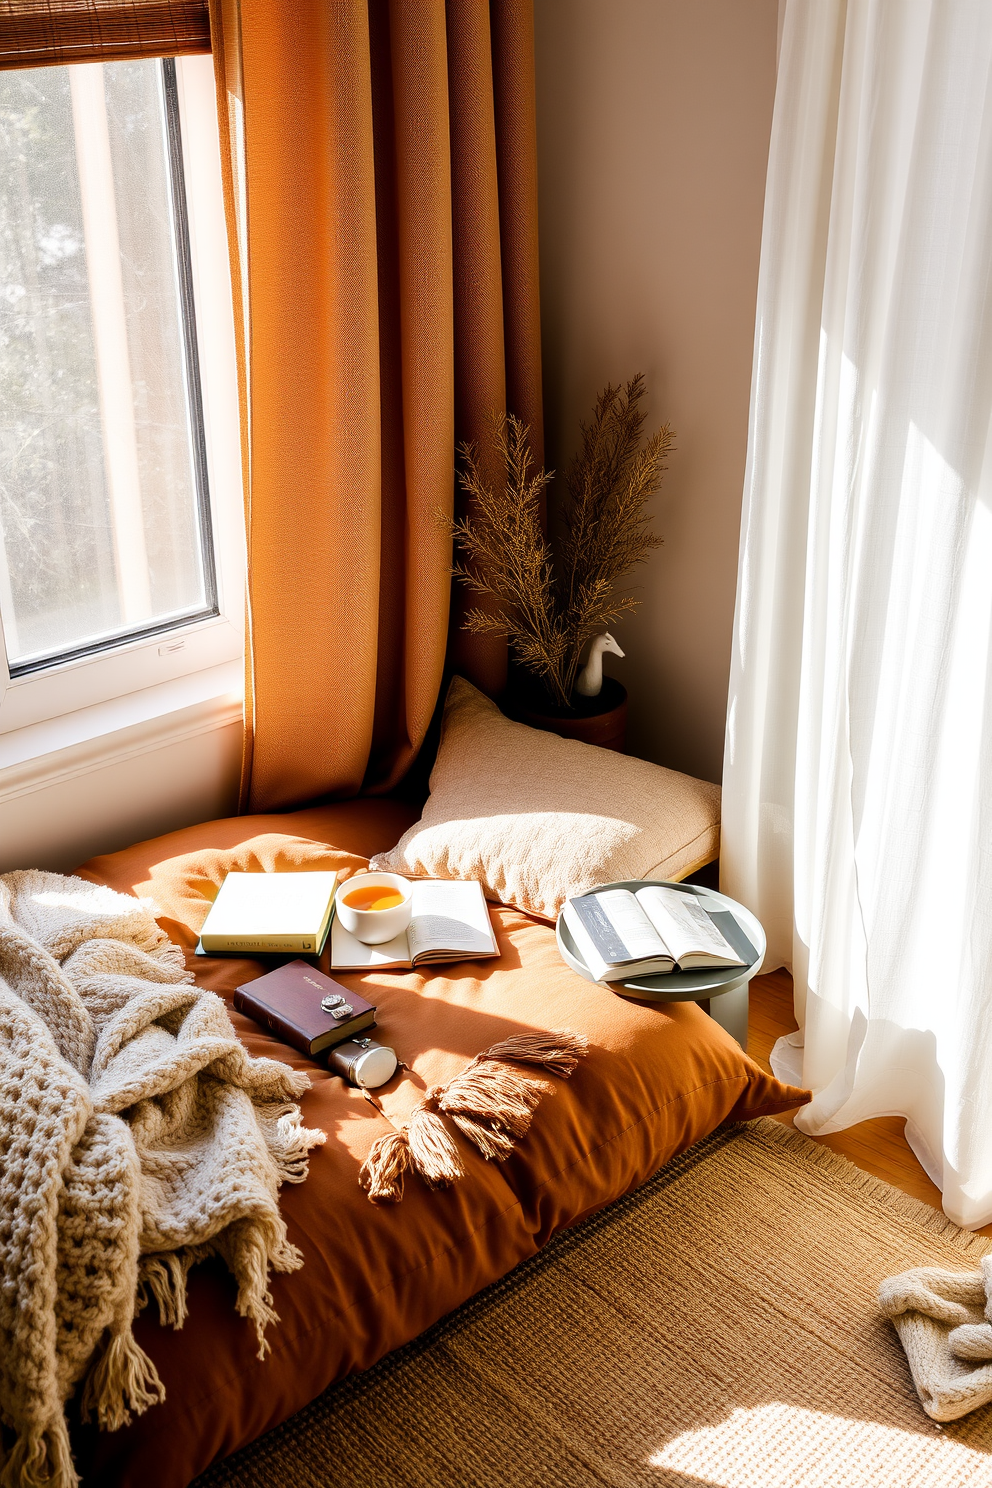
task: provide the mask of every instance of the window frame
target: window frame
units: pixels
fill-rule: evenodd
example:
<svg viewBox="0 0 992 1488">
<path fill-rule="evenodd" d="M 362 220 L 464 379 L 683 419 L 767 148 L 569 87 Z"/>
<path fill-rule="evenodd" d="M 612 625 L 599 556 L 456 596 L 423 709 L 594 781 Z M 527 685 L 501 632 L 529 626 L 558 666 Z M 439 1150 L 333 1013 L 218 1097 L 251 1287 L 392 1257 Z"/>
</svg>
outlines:
<svg viewBox="0 0 992 1488">
<path fill-rule="evenodd" d="M 186 336 L 186 379 L 192 414 L 199 393 L 203 459 L 210 518 L 208 523 L 217 595 L 209 611 L 148 627 L 104 646 L 81 648 L 59 659 L 30 668 L 9 668 L 0 616 L 0 736 L 241 658 L 244 650 L 245 551 L 241 475 L 241 447 L 233 312 L 212 60 L 210 55 L 197 54 L 173 59 L 175 87 L 172 103 L 178 112 L 181 158 L 171 161 L 174 181 L 181 166 L 185 200 L 189 283 L 195 329 L 195 347 Z M 199 376 L 193 381 L 190 350 L 195 350 Z"/>
</svg>

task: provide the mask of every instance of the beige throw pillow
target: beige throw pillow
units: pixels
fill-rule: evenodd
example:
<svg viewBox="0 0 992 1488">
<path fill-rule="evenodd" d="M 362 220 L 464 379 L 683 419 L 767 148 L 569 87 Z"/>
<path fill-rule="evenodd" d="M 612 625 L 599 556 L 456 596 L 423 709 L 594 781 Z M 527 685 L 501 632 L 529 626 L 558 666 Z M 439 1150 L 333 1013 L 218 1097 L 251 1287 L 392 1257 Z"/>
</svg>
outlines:
<svg viewBox="0 0 992 1488">
<path fill-rule="evenodd" d="M 439 749 L 422 818 L 391 849 L 372 858 L 373 869 L 435 878 L 480 880 L 487 897 L 553 920 L 567 897 L 605 882 L 646 877 L 679 879 L 715 858 L 719 847 L 720 791 L 717 786 L 650 763 L 534 729 L 507 719 L 487 697 L 461 677 L 454 677 L 447 695 Z"/>
</svg>

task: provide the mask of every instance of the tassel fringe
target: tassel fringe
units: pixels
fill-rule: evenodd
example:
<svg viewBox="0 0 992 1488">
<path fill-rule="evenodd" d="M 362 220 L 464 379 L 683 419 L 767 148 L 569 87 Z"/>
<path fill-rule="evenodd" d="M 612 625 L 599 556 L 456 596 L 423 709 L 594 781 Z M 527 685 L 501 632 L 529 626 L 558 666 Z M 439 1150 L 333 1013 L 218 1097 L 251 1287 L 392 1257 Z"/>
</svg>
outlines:
<svg viewBox="0 0 992 1488">
<path fill-rule="evenodd" d="M 359 1173 L 359 1183 L 373 1203 L 396 1203 L 403 1199 L 406 1172 L 416 1170 L 430 1188 L 446 1187 L 464 1175 L 465 1169 L 456 1145 L 441 1116 L 445 1114 L 486 1160 L 504 1161 L 529 1129 L 535 1109 L 545 1094 L 554 1092 L 551 1085 L 510 1068 L 508 1061 L 539 1066 L 561 1078 L 569 1078 L 588 1051 L 588 1039 L 564 1029 L 516 1035 L 497 1043 L 475 1057 L 465 1069 L 446 1084 L 430 1088 L 410 1116 L 405 1127 L 377 1139 Z"/>
<path fill-rule="evenodd" d="M 478 1060 L 504 1060 L 539 1065 L 551 1073 L 567 1079 L 572 1075 L 580 1060 L 588 1054 L 588 1037 L 565 1030 L 551 1030 L 546 1032 L 536 1032 L 512 1036 L 492 1046 L 477 1057 Z"/>
<path fill-rule="evenodd" d="M 86 1422 L 95 1414 L 100 1428 L 107 1430 L 116 1430 L 131 1423 L 131 1413 L 141 1414 L 151 1406 L 165 1400 L 165 1389 L 153 1363 L 136 1342 L 129 1326 L 126 1331 L 112 1335 L 102 1354 L 87 1376 L 81 1400 L 81 1415 Z"/>
<path fill-rule="evenodd" d="M 412 1164 L 431 1188 L 446 1187 L 464 1175 L 464 1168 L 457 1147 L 435 1108 L 435 1091 L 429 1091 L 427 1097 L 411 1114 L 407 1127 L 407 1134 Z"/>
<path fill-rule="evenodd" d="M 285 1102 L 268 1109 L 257 1110 L 257 1115 L 271 1156 L 276 1166 L 279 1183 L 301 1184 L 307 1177 L 309 1166 L 309 1154 L 312 1149 L 326 1142 L 326 1133 L 319 1129 L 308 1129 L 303 1126 L 301 1109 L 296 1103 Z"/>
<path fill-rule="evenodd" d="M 233 1237 L 234 1243 L 227 1258 L 238 1285 L 238 1292 L 235 1305 L 239 1315 L 250 1320 L 254 1325 L 258 1346 L 256 1357 L 262 1361 L 271 1348 L 265 1337 L 265 1329 L 279 1321 L 269 1286 L 269 1256 L 264 1237 L 257 1229 L 245 1224 L 239 1236 Z"/>
<path fill-rule="evenodd" d="M 146 1255 L 140 1259 L 136 1311 L 141 1311 L 152 1300 L 157 1304 L 161 1325 L 181 1329 L 187 1317 L 187 1283 L 189 1271 L 200 1255 L 198 1251 L 188 1247 L 181 1250 L 160 1255 Z"/>
<path fill-rule="evenodd" d="M 498 1123 L 516 1137 L 522 1137 L 529 1128 L 532 1114 L 544 1094 L 554 1089 L 546 1083 L 521 1074 L 502 1063 L 488 1062 L 474 1067 L 470 1065 L 461 1075 L 455 1077 L 443 1091 L 439 1104 L 444 1113 L 477 1116 Z"/>
<path fill-rule="evenodd" d="M 513 1136 L 500 1125 L 487 1123 L 484 1119 L 478 1119 L 462 1114 L 454 1114 L 451 1119 L 464 1136 L 474 1144 L 486 1160 L 504 1161 L 514 1149 L 515 1143 Z"/>
<path fill-rule="evenodd" d="M 359 1173 L 359 1182 L 372 1203 L 396 1203 L 401 1201 L 404 1195 L 405 1175 L 412 1165 L 410 1146 L 406 1128 L 386 1134 L 375 1142 Z"/>
<path fill-rule="evenodd" d="M 302 1268 L 305 1260 L 302 1251 L 287 1239 L 279 1243 L 269 1259 L 274 1271 L 282 1273 L 290 1273 Z"/>
<path fill-rule="evenodd" d="M 72 1457 L 67 1427 L 64 1418 L 60 1417 L 46 1429 L 19 1436 L 5 1458 L 0 1476 L 0 1488 L 77 1488 L 79 1480 Z"/>
</svg>

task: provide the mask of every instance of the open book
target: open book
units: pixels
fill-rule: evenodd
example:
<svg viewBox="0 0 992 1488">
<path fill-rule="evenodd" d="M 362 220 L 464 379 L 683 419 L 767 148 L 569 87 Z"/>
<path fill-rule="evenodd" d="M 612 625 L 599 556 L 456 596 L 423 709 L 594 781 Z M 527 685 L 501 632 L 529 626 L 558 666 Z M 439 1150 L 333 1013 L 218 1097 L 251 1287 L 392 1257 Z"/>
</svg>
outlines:
<svg viewBox="0 0 992 1488">
<path fill-rule="evenodd" d="M 756 954 L 733 916 L 726 912 L 709 913 L 695 896 L 654 883 L 639 890 L 611 889 L 570 898 L 563 908 L 563 917 L 582 959 L 597 981 L 610 982 L 632 975 L 655 975 L 679 971 L 750 965 Z"/>
<path fill-rule="evenodd" d="M 367 945 L 355 938 L 335 915 L 331 931 L 331 970 L 336 971 L 355 971 L 407 969 L 431 963 L 499 955 L 482 886 L 476 881 L 417 880 L 413 882 L 412 917 L 408 929 L 392 940 L 376 945 Z"/>
</svg>

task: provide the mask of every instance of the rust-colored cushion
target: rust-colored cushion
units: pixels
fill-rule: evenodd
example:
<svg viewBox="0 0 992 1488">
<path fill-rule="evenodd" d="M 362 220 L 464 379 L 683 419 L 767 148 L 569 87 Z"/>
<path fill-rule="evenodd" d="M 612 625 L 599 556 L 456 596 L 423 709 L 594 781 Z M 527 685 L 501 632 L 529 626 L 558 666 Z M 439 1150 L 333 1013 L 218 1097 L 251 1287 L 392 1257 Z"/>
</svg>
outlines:
<svg viewBox="0 0 992 1488">
<path fill-rule="evenodd" d="M 383 1106 L 400 1120 L 427 1084 L 447 1079 L 488 1043 L 524 1029 L 565 1026 L 589 1035 L 591 1054 L 538 1108 L 531 1130 L 505 1164 L 487 1163 L 459 1137 L 468 1176 L 448 1190 L 430 1193 L 414 1178 L 400 1206 L 373 1207 L 359 1189 L 356 1174 L 371 1144 L 389 1125 L 360 1094 L 231 1010 L 232 1021 L 249 1049 L 309 1070 L 314 1084 L 303 1100 L 305 1122 L 326 1129 L 330 1140 L 312 1154 L 308 1181 L 281 1191 L 291 1236 L 305 1254 L 303 1270 L 273 1280 L 280 1325 L 270 1330 L 271 1353 L 257 1361 L 252 1330 L 233 1310 L 233 1288 L 222 1268 L 207 1262 L 192 1273 L 189 1319 L 180 1333 L 161 1328 L 147 1312 L 136 1329 L 165 1381 L 168 1399 L 116 1434 L 77 1429 L 77 1452 L 87 1483 L 181 1488 L 214 1459 L 231 1453 L 302 1407 L 334 1379 L 371 1364 L 530 1255 L 560 1228 L 640 1184 L 664 1162 L 727 1119 L 743 1119 L 791 1108 L 807 1095 L 764 1074 L 695 1004 L 650 1005 L 629 1001 L 579 978 L 561 962 L 551 929 L 516 910 L 493 908 L 501 954 L 498 960 L 448 965 L 430 975 L 387 973 L 342 978 L 378 1005 L 379 1036 L 413 1068 L 382 1089 Z M 413 812 L 394 802 L 368 800 L 280 815 L 237 818 L 201 825 L 89 862 L 82 876 L 158 900 L 162 926 L 188 950 L 199 981 L 224 996 L 263 969 L 256 961 L 192 956 L 199 926 L 225 874 L 232 869 L 338 868 L 353 874 L 409 825 Z"/>
</svg>

